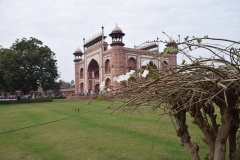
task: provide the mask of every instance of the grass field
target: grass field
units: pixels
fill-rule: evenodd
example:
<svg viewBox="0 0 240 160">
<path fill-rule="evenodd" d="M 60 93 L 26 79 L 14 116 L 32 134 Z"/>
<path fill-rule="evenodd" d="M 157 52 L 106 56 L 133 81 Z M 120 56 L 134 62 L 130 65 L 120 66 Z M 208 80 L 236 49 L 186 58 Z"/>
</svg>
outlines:
<svg viewBox="0 0 240 160">
<path fill-rule="evenodd" d="M 109 103 L 104 101 L 94 103 L 87 105 L 87 100 L 78 100 L 60 99 L 53 102 L 25 104 L 0 105 L 0 132 L 6 131 L 51 121 L 74 115 L 76 116 L 75 109 L 84 106 L 80 111 L 78 116 L 53 123 L 34 127 L 3 134 L 0 134 L 0 160 L 7 160 L 17 159 L 26 160 L 34 159 L 59 160 L 66 160 L 73 159 L 80 160 L 144 160 L 148 158 L 151 160 L 182 160 L 191 159 L 186 149 L 180 146 L 180 141 L 175 132 L 172 124 L 168 119 L 160 129 L 160 127 L 167 118 L 166 116 L 158 120 L 158 113 L 153 114 L 142 110 L 142 114 L 136 113 L 130 117 L 120 114 L 111 114 L 112 110 L 104 110 Z M 192 135 L 192 141 L 199 143 L 202 160 L 208 150 L 201 140 L 202 135 L 196 127 L 189 121 L 189 128 Z"/>
</svg>

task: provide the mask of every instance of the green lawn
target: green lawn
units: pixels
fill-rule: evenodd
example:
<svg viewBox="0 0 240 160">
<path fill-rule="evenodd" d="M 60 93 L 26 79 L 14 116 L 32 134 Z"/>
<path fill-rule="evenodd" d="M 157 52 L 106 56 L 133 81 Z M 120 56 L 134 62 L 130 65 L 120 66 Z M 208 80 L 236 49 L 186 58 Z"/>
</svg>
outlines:
<svg viewBox="0 0 240 160">
<path fill-rule="evenodd" d="M 160 127 L 167 118 L 166 116 L 158 120 L 158 113 L 153 114 L 142 110 L 142 114 L 136 113 L 129 117 L 125 115 L 115 113 L 111 114 L 111 109 L 103 110 L 107 108 L 108 102 L 103 101 L 94 103 L 87 105 L 87 100 L 76 100 L 60 99 L 53 102 L 25 104 L 0 105 L 0 132 L 6 131 L 51 121 L 74 115 L 76 115 L 75 108 L 82 107 L 78 116 L 53 123 L 48 124 L 25 129 L 14 132 L 4 134 L 0 134 L 0 160 L 15 159 L 27 160 L 34 159 L 65 160 L 66 159 L 87 160 L 146 160 L 149 156 L 149 160 L 163 160 L 171 159 L 184 160 L 191 158 L 184 147 L 181 147 L 179 138 L 177 137 L 172 124 L 168 119 L 160 129 Z M 200 145 L 201 159 L 205 156 L 207 148 L 201 140 L 202 135 L 197 128 L 190 121 L 189 125 L 190 133 L 193 133 L 192 140 Z M 93 111 L 86 113 L 86 111 Z"/>
</svg>

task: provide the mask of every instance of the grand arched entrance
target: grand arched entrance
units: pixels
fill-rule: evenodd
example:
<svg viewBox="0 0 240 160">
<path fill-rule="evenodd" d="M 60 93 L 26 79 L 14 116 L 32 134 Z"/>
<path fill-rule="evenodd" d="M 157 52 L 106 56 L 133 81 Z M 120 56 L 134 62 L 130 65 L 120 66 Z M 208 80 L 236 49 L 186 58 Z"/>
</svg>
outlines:
<svg viewBox="0 0 240 160">
<path fill-rule="evenodd" d="M 99 66 L 97 61 L 93 59 L 92 59 L 90 63 L 89 62 L 87 78 L 88 78 L 88 92 L 90 93 L 99 92 L 99 88 L 100 87 L 96 87 L 97 84 L 99 86 Z"/>
</svg>

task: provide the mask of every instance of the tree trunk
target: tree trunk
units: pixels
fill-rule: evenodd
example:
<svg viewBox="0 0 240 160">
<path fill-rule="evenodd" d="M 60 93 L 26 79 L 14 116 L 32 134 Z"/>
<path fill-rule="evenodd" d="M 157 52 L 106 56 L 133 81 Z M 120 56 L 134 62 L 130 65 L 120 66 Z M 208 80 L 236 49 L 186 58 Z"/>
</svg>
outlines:
<svg viewBox="0 0 240 160">
<path fill-rule="evenodd" d="M 235 154 L 235 160 L 240 160 L 240 146 L 236 149 Z"/>
<path fill-rule="evenodd" d="M 236 131 L 231 131 L 229 135 L 229 156 L 230 160 L 238 160 L 234 158 L 237 156 L 235 155 L 236 147 Z"/>
<path fill-rule="evenodd" d="M 231 113 L 232 109 L 229 105 L 229 107 L 224 106 L 226 105 L 224 103 L 221 107 L 220 105 L 220 110 L 222 118 L 221 117 L 222 126 L 220 126 L 218 132 L 217 137 L 215 143 L 214 160 L 225 160 L 226 154 L 226 145 L 227 139 L 229 135 L 229 133 L 231 129 L 231 122 L 233 118 Z"/>
<path fill-rule="evenodd" d="M 186 122 L 186 111 L 184 110 L 180 110 L 182 111 L 178 111 L 178 113 L 176 113 L 175 117 L 177 118 L 179 127 L 177 131 L 177 134 L 180 138 L 183 146 L 184 145 L 186 147 L 188 151 L 191 156 L 192 160 L 200 160 L 200 158 L 198 154 L 199 149 L 199 145 L 198 147 L 197 143 L 192 143 L 190 139 L 191 139 L 191 138 L 188 131 L 188 127 L 185 122 Z"/>
<path fill-rule="evenodd" d="M 194 107 L 195 107 L 195 113 L 192 114 L 192 115 L 194 118 L 193 124 L 194 122 L 201 130 L 204 135 L 205 139 L 203 139 L 203 142 L 207 144 L 209 149 L 209 153 L 207 155 L 206 159 L 211 160 L 213 159 L 214 155 L 215 143 L 214 134 L 206 120 L 203 116 L 201 110 L 201 109 L 204 105 L 203 102 L 199 102 L 201 103 L 197 103 Z"/>
<path fill-rule="evenodd" d="M 235 108 L 232 112 L 233 116 L 232 124 L 232 128 L 229 135 L 229 156 L 230 160 L 240 160 L 240 157 L 237 157 L 236 154 L 237 143 L 236 142 L 236 134 L 239 127 L 239 116 L 238 109 Z"/>
</svg>

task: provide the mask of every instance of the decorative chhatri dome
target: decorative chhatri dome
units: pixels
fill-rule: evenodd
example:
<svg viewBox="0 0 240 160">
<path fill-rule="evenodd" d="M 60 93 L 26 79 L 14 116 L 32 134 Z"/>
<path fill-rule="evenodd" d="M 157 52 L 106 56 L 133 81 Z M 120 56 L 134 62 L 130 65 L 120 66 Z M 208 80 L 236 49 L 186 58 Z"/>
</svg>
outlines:
<svg viewBox="0 0 240 160">
<path fill-rule="evenodd" d="M 122 41 L 124 35 L 125 35 L 122 31 L 122 29 L 117 26 L 117 23 L 116 25 L 113 29 L 110 35 L 109 33 L 109 36 L 112 37 L 112 44 L 111 42 L 110 46 L 123 46 L 125 45 Z"/>
<path fill-rule="evenodd" d="M 79 47 L 78 47 L 73 54 L 75 57 L 74 62 L 78 62 L 82 60 L 82 57 L 83 53 Z"/>
<path fill-rule="evenodd" d="M 116 25 L 113 29 L 111 33 L 122 33 L 122 29 L 117 26 L 117 23 Z"/>
<path fill-rule="evenodd" d="M 81 49 L 78 47 L 75 51 L 74 53 L 82 53 Z"/>
</svg>

